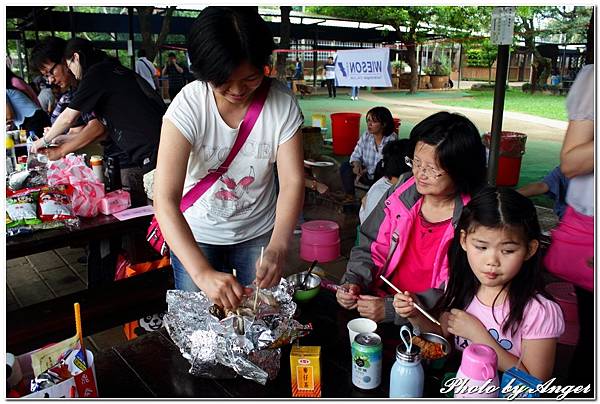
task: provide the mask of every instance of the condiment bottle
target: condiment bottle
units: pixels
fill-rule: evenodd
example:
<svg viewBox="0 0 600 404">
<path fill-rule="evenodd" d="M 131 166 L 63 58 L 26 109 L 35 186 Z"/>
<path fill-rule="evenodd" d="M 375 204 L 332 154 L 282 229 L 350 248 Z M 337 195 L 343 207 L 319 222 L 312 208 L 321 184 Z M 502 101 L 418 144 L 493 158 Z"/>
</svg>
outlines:
<svg viewBox="0 0 600 404">
<path fill-rule="evenodd" d="M 16 170 L 16 166 L 17 162 L 15 152 L 14 145 L 14 141 L 11 135 L 7 135 L 5 140 L 6 156 L 6 169 L 7 174 L 9 174 Z"/>
<path fill-rule="evenodd" d="M 98 179 L 100 182 L 104 183 L 104 176 L 103 157 L 98 155 L 94 155 L 90 157 L 90 161 L 91 167 L 95 175 Z"/>
<path fill-rule="evenodd" d="M 389 398 L 416 398 L 423 397 L 424 379 L 424 371 L 421 363 L 420 348 L 415 345 L 410 345 L 408 350 L 404 344 L 399 344 L 396 349 L 396 360 L 392 367 L 390 374 L 390 379 Z"/>
</svg>

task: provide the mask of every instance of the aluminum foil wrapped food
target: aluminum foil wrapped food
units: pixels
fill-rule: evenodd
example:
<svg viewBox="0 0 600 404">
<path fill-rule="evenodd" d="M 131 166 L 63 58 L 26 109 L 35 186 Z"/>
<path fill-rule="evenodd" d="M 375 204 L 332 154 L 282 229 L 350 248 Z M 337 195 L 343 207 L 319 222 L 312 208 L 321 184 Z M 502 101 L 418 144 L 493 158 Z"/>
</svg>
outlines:
<svg viewBox="0 0 600 404">
<path fill-rule="evenodd" d="M 186 359 L 191 363 L 190 373 L 196 376 L 212 378 L 231 378 L 237 375 L 264 384 L 277 376 L 280 364 L 281 347 L 308 333 L 312 328 L 311 324 L 303 325 L 292 318 L 297 308 L 292 299 L 294 287 L 283 278 L 279 285 L 268 289 L 260 289 L 257 298 L 254 286 L 247 286 L 253 289 L 253 293 L 243 298 L 240 306 L 234 312 L 224 312 L 220 307 L 213 305 L 204 292 L 188 292 L 176 290 L 168 290 L 167 297 L 168 310 L 163 320 L 170 336 Z"/>
</svg>

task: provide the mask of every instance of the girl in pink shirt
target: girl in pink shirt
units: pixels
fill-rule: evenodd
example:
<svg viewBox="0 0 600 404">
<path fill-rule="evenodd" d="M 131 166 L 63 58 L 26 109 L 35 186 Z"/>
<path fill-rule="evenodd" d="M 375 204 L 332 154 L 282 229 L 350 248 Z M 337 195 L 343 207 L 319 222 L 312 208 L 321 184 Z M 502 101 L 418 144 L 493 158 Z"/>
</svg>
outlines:
<svg viewBox="0 0 600 404">
<path fill-rule="evenodd" d="M 498 370 L 503 371 L 517 365 L 521 356 L 521 369 L 542 380 L 549 380 L 553 369 L 557 339 L 564 332 L 564 321 L 560 306 L 544 291 L 540 271 L 539 237 L 541 232 L 535 208 L 531 201 L 512 189 L 488 187 L 478 193 L 463 210 L 448 256 L 449 262 L 449 281 L 444 295 L 436 308 L 441 312 L 441 330 L 448 339 L 452 338 L 456 349 L 462 350 L 472 343 L 486 344 L 494 349 L 498 356 Z M 413 297 L 409 294 L 396 294 L 393 302 L 398 315 L 405 317 L 423 330 L 441 331 L 412 307 Z"/>
</svg>

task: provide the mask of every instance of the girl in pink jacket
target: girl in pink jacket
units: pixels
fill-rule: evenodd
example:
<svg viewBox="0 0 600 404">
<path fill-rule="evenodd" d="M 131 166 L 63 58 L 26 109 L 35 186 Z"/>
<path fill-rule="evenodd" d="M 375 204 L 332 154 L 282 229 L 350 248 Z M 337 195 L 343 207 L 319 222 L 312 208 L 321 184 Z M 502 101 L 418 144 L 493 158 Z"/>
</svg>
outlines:
<svg viewBox="0 0 600 404">
<path fill-rule="evenodd" d="M 360 315 L 378 322 L 405 322 L 395 312 L 392 304 L 394 292 L 379 277 L 383 275 L 400 289 L 418 295 L 426 308 L 432 306 L 440 295 L 442 285 L 448 278 L 447 251 L 453 236 L 456 223 L 471 194 L 483 185 L 485 176 L 485 151 L 478 130 L 470 120 L 460 114 L 444 112 L 439 112 L 423 120 L 413 128 L 410 138 L 415 150 L 411 156 L 406 156 L 406 163 L 412 168 L 413 174 L 407 181 L 389 190 L 360 228 L 360 245 L 353 248 L 347 268 L 336 296 L 339 304 L 346 309 L 357 309 Z"/>
</svg>

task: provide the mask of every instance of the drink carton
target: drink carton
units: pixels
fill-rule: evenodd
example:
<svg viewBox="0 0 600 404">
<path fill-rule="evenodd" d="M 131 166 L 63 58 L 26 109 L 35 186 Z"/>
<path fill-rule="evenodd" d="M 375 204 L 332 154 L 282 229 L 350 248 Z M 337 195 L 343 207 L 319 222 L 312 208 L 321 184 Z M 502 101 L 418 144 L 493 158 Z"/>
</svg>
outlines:
<svg viewBox="0 0 600 404">
<path fill-rule="evenodd" d="M 321 397 L 320 357 L 320 346 L 298 346 L 296 345 L 292 347 L 290 355 L 291 381 L 293 397 Z"/>
</svg>

